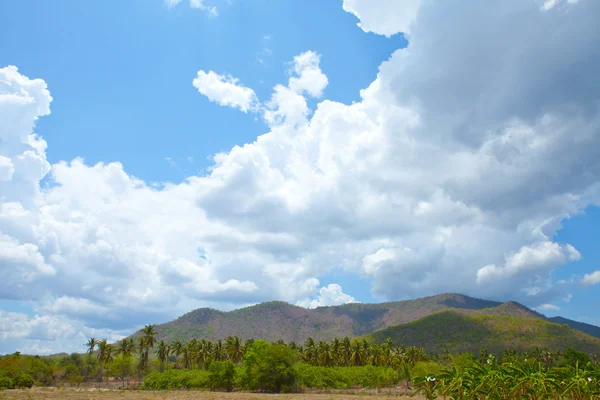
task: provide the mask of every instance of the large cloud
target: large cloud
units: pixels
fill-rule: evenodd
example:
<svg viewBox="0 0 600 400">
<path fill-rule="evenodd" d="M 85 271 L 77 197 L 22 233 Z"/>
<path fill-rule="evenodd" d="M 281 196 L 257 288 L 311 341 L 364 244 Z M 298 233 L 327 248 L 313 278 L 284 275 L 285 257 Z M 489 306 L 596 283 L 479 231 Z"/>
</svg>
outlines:
<svg viewBox="0 0 600 400">
<path fill-rule="evenodd" d="M 294 58 L 287 84 L 275 86 L 271 98 L 259 103 L 252 89 L 241 87 L 235 79 L 216 74 L 197 87 L 213 101 L 260 114 L 271 130 L 256 141 L 215 156 L 209 175 L 190 177 L 185 183 L 155 188 L 126 173 L 120 163 L 88 165 L 81 159 L 53 164 L 48 187 L 40 190 L 40 180 L 51 170 L 45 159 L 46 143 L 32 132 L 36 118 L 48 114 L 51 97 L 42 80 L 29 80 L 12 67 L 0 70 L 0 187 L 2 194 L 0 209 L 0 268 L 3 299 L 31 300 L 40 315 L 81 322 L 80 331 L 110 327 L 114 334 L 146 322 L 158 322 L 202 304 L 225 308 L 276 298 L 308 305 L 353 300 L 335 285 L 319 289 L 318 278 L 336 266 L 369 278 L 375 293 L 391 300 L 452 290 L 483 297 L 520 300 L 531 306 L 542 306 L 563 297 L 570 284 L 552 281 L 554 269 L 581 256 L 574 247 L 551 241 L 563 219 L 600 200 L 600 91 L 595 74 L 600 68 L 599 30 L 594 17 L 600 13 L 598 1 L 558 2 L 551 8 L 540 1 L 505 0 L 486 5 L 474 0 L 457 3 L 422 1 L 406 6 L 389 1 L 373 13 L 362 0 L 346 1 L 344 6 L 360 18 L 364 29 L 386 35 L 410 30 L 410 44 L 381 65 L 377 79 L 361 93 L 362 101 L 349 105 L 323 100 L 311 111 L 305 96 L 321 97 L 328 81 L 319 66 L 319 56 L 311 51 Z M 410 13 L 395 26 L 387 16 Z"/>
</svg>

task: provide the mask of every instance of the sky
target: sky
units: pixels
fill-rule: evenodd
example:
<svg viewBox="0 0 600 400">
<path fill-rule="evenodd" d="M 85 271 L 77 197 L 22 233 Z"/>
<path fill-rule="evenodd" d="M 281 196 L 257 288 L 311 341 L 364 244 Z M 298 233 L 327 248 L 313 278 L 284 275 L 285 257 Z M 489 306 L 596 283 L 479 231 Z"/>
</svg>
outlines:
<svg viewBox="0 0 600 400">
<path fill-rule="evenodd" d="M 521 0 L 444 2 L 432 0 L 184 0 L 76 1 L 45 2 L 24 0 L 0 4 L 0 352 L 47 353 L 82 351 L 88 337 L 119 339 L 147 323 L 163 323 L 200 306 L 228 310 L 271 300 L 282 300 L 305 307 L 400 300 L 451 292 L 500 301 L 516 300 L 549 316 L 557 315 L 599 325 L 600 296 L 600 97 L 599 2 L 588 0 Z"/>
</svg>

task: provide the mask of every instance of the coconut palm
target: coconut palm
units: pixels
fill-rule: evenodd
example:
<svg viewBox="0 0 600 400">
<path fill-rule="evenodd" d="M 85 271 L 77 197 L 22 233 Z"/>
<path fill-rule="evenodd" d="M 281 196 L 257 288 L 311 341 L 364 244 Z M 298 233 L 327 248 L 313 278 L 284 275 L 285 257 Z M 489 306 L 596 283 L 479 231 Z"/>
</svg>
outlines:
<svg viewBox="0 0 600 400">
<path fill-rule="evenodd" d="M 175 368 L 177 368 L 178 362 L 179 357 L 182 352 L 183 346 L 183 344 L 178 338 L 171 343 L 171 346 L 172 352 L 175 356 Z"/>
<path fill-rule="evenodd" d="M 116 355 L 122 357 L 122 361 L 121 381 L 124 382 L 125 376 L 125 364 L 126 358 L 131 357 L 135 349 L 135 342 L 133 338 L 130 339 L 124 338 L 119 343 L 116 349 Z"/>
<path fill-rule="evenodd" d="M 225 345 L 225 349 L 228 357 L 232 362 L 237 363 L 242 360 L 243 354 L 243 347 L 239 337 L 235 336 L 229 336 L 226 340 Z"/>
<path fill-rule="evenodd" d="M 141 342 L 144 348 L 144 359 L 145 373 L 148 374 L 149 362 L 149 353 L 150 349 L 154 347 L 156 340 L 155 336 L 159 334 L 155 329 L 155 325 L 146 325 L 140 331 L 142 335 L 143 341 Z"/>
<path fill-rule="evenodd" d="M 349 366 L 350 358 L 352 353 L 351 342 L 347 335 L 341 340 L 342 356 L 343 354 L 344 364 L 345 366 Z"/>
<path fill-rule="evenodd" d="M 164 372 L 165 363 L 167 362 L 170 351 L 170 348 L 163 339 L 158 344 L 156 354 L 160 362 L 160 372 Z"/>
<path fill-rule="evenodd" d="M 107 340 L 105 339 L 97 343 L 98 349 L 97 356 L 99 364 L 98 373 L 98 382 L 102 382 L 103 379 L 102 376 L 103 365 L 108 362 L 112 361 L 112 355 L 113 349 L 112 345 L 108 344 Z"/>
</svg>

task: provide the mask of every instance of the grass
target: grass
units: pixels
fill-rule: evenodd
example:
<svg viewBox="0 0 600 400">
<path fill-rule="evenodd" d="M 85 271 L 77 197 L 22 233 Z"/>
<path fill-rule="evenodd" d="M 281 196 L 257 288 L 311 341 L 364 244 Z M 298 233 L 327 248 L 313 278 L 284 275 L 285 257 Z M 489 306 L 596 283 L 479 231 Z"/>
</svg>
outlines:
<svg viewBox="0 0 600 400">
<path fill-rule="evenodd" d="M 283 394 L 237 393 L 212 392 L 204 391 L 162 391 L 158 392 L 144 391 L 123 391 L 103 389 L 67 389 L 35 388 L 27 390 L 12 390 L 0 391 L 0 399 L 5 400 L 76 400 L 163 400 L 190 400 L 194 399 L 209 400 L 252 400 L 256 399 L 289 400 L 339 400 L 351 398 L 367 398 L 371 400 L 396 399 L 409 399 L 409 396 L 398 393 L 382 390 L 383 394 L 368 394 L 364 392 L 353 393 L 349 391 L 334 394 L 314 393 Z M 421 400 L 425 397 L 416 396 L 412 399 Z"/>
</svg>

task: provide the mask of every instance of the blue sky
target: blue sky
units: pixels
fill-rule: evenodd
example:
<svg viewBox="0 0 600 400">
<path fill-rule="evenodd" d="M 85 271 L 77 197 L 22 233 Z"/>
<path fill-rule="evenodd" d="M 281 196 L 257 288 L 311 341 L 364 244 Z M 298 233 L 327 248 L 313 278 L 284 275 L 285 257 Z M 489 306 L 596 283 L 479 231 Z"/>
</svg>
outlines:
<svg viewBox="0 0 600 400">
<path fill-rule="evenodd" d="M 544 313 L 600 324 L 596 311 L 599 306 L 600 167 L 599 90 L 595 83 L 600 54 L 591 44 L 600 34 L 593 19 L 598 3 L 536 0 L 508 0 L 491 9 L 470 0 L 454 8 L 444 4 L 425 7 L 416 0 L 374 8 L 369 0 L 308 0 L 296 1 L 230 0 L 166 2 L 162 0 L 40 2 L 25 0 L 0 3 L 0 44 L 0 122 L 0 202 L 0 292 L 1 352 L 15 349 L 43 353 L 70 349 L 89 334 L 117 338 L 145 323 L 167 321 L 191 309 L 206 306 L 229 309 L 274 299 L 306 306 L 397 300 L 453 291 L 501 301 L 517 300 Z"/>
<path fill-rule="evenodd" d="M 321 66 L 324 71 L 338 71 L 326 89 L 327 98 L 347 103 L 359 100 L 359 91 L 375 78 L 378 65 L 406 42 L 400 34 L 390 39 L 374 34 L 366 34 L 356 26 L 357 18 L 342 9 L 337 1 L 277 2 L 261 0 L 221 2 L 217 18 L 183 3 L 172 9 L 167 8 L 161 0 L 108 1 L 83 3 L 76 0 L 67 0 L 52 4 L 27 1 L 2 3 L 2 14 L 15 16 L 3 24 L 0 60 L 1 65 L 17 65 L 26 76 L 42 76 L 51 88 L 53 118 L 39 121 L 38 129 L 52 145 L 47 152 L 50 163 L 82 156 L 89 163 L 120 161 L 129 173 L 147 181 L 180 181 L 190 175 L 197 174 L 212 163 L 208 157 L 237 145 L 250 142 L 268 130 L 262 121 L 226 108 L 219 108 L 201 98 L 190 84 L 199 68 L 231 74 L 256 91 L 260 98 L 266 98 L 275 84 L 286 79 L 285 66 L 298 53 L 311 49 L 324 55 Z M 171 168 L 165 157 L 170 157 L 177 166 Z"/>
</svg>

